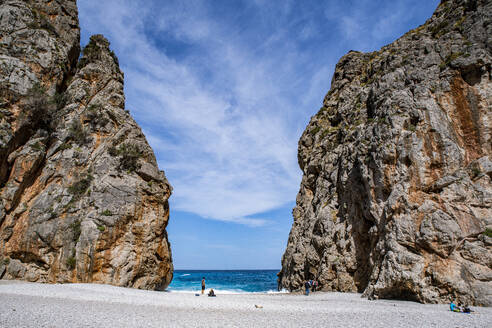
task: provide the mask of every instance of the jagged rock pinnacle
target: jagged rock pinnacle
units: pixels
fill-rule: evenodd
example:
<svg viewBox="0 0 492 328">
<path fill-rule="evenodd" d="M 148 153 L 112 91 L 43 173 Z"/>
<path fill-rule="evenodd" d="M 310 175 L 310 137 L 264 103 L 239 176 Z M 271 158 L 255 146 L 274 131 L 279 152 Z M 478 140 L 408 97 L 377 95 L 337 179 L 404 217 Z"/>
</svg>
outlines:
<svg viewBox="0 0 492 328">
<path fill-rule="evenodd" d="M 166 228 L 169 217 L 168 199 L 172 190 L 163 172 L 158 169 L 154 154 L 141 130 L 125 108 L 123 85 L 124 79 L 116 57 L 109 47 L 109 42 L 101 35 L 93 35 L 79 62 L 79 28 L 75 1 L 21 1 L 11 0 L 0 3 L 0 66 L 4 70 L 0 78 L 0 278 L 45 282 L 93 282 L 148 289 L 164 289 L 171 282 L 173 270 L 170 247 L 167 237 Z"/>
</svg>

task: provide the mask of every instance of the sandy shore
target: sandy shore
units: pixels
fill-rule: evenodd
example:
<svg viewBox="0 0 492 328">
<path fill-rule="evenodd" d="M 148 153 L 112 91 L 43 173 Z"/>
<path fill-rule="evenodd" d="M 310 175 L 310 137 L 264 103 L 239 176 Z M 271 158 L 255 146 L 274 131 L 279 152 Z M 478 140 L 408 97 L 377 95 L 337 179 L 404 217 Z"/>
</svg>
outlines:
<svg viewBox="0 0 492 328">
<path fill-rule="evenodd" d="M 0 327 L 211 327 L 447 327 L 490 327 L 492 320 L 492 308 L 474 308 L 477 312 L 471 315 L 450 312 L 448 305 L 424 305 L 411 302 L 382 300 L 371 301 L 361 298 L 359 294 L 329 293 L 317 293 L 307 296 L 296 294 L 220 294 L 215 298 L 204 296 L 197 297 L 192 293 L 177 293 L 146 291 L 94 284 L 60 284 L 52 285 L 1 280 L 0 285 Z"/>
</svg>

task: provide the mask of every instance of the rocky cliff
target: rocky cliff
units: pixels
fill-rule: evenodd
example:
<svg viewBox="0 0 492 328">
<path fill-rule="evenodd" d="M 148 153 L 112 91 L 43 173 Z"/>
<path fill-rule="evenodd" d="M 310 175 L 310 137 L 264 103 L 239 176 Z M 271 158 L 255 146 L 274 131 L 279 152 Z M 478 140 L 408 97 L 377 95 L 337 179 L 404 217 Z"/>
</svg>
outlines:
<svg viewBox="0 0 492 328">
<path fill-rule="evenodd" d="M 491 80 L 492 44 L 492 2 L 488 0 L 443 0 L 431 18 L 423 25 L 409 32 L 393 43 L 373 53 L 348 52 L 337 64 L 331 86 L 320 110 L 311 120 L 299 142 L 298 160 L 304 175 L 293 213 L 294 220 L 279 275 L 279 284 L 291 290 L 300 289 L 304 279 L 317 279 L 324 291 L 361 292 L 370 298 L 397 298 L 426 302 L 444 302 L 455 299 L 478 305 L 492 305 L 492 85 Z"/>
<path fill-rule="evenodd" d="M 75 0 L 0 1 L 0 278 L 45 282 L 95 282 L 148 289 L 163 289 L 171 282 L 173 269 L 166 229 L 169 216 L 168 199 L 171 193 L 171 188 L 164 175 L 158 168 L 155 157 L 141 130 L 125 108 L 122 73 L 115 55 L 109 48 L 109 42 L 101 35 L 92 36 L 80 59 L 78 14 Z"/>
</svg>

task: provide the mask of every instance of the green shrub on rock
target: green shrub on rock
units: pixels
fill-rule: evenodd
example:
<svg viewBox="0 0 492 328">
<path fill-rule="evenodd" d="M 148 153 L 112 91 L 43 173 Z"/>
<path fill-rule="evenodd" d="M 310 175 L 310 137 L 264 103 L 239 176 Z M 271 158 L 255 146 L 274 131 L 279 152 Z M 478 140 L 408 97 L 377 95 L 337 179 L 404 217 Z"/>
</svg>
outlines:
<svg viewBox="0 0 492 328">
<path fill-rule="evenodd" d="M 35 142 L 35 143 L 31 145 L 31 148 L 37 151 L 41 151 L 43 148 L 42 144 L 39 141 Z"/>
<path fill-rule="evenodd" d="M 80 236 L 81 232 L 81 224 L 80 220 L 77 220 L 73 222 L 70 227 L 72 228 L 73 236 L 73 241 L 77 242 Z"/>
<path fill-rule="evenodd" d="M 143 153 L 137 145 L 133 144 L 125 143 L 127 144 L 123 144 L 117 149 L 114 145 L 108 149 L 108 153 L 114 157 L 120 156 L 120 161 L 118 169 L 121 171 L 133 172 L 137 170 L 141 167 L 141 164 L 138 162 L 139 158 L 143 156 Z"/>
<path fill-rule="evenodd" d="M 104 127 L 109 121 L 110 120 L 106 117 L 105 116 L 103 110 L 104 110 L 102 106 L 98 104 L 91 104 L 87 109 L 86 117 L 90 124 L 92 128 L 100 127 Z"/>
<path fill-rule="evenodd" d="M 52 117 L 53 110 L 52 109 L 53 106 L 47 93 L 46 88 L 39 83 L 35 83 L 32 88 L 28 90 L 24 104 L 21 108 L 21 113 L 18 115 L 23 125 L 36 125 L 41 122 L 45 127 L 50 127 L 51 124 L 53 124 Z"/>
<path fill-rule="evenodd" d="M 62 151 L 67 149 L 71 149 L 72 148 L 72 144 L 70 143 L 64 143 L 60 145 L 59 149 Z"/>
<path fill-rule="evenodd" d="M 120 163 L 120 169 L 132 172 L 138 170 L 142 166 L 138 163 L 138 159 L 142 156 L 142 151 L 136 145 L 130 144 L 123 144 L 119 150 L 121 156 Z"/>
<path fill-rule="evenodd" d="M 105 216 L 112 216 L 112 212 L 110 210 L 106 209 L 107 210 L 104 210 L 101 214 Z"/>
<path fill-rule="evenodd" d="M 76 265 L 76 258 L 72 256 L 70 256 L 69 258 L 68 256 L 66 263 L 67 267 L 71 270 L 74 270 Z"/>
<path fill-rule="evenodd" d="M 79 120 L 75 119 L 71 124 L 69 128 L 69 133 L 68 137 L 76 143 L 80 145 L 84 145 L 88 140 L 88 133 Z"/>
<path fill-rule="evenodd" d="M 78 180 L 68 187 L 68 191 L 73 195 L 77 197 L 81 196 L 86 192 L 90 185 L 94 177 L 90 174 L 86 174 L 82 179 Z"/>
<path fill-rule="evenodd" d="M 67 95 L 64 93 L 58 93 L 58 92 L 54 94 L 51 101 L 56 105 L 57 110 L 61 110 L 66 104 L 68 99 Z"/>
</svg>

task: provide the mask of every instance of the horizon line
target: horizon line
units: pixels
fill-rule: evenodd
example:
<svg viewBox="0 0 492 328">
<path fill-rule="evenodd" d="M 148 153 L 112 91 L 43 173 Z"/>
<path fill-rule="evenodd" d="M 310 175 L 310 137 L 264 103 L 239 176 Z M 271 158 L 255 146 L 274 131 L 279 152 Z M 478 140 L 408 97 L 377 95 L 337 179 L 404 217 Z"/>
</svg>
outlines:
<svg viewBox="0 0 492 328">
<path fill-rule="evenodd" d="M 282 269 L 175 269 L 172 271 L 261 271 L 279 271 Z"/>
</svg>

